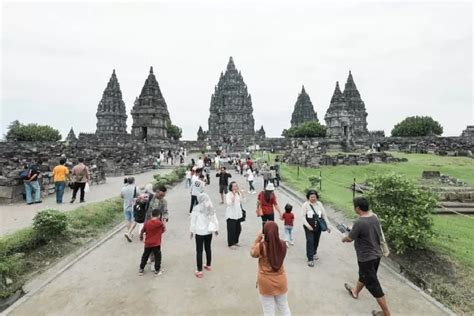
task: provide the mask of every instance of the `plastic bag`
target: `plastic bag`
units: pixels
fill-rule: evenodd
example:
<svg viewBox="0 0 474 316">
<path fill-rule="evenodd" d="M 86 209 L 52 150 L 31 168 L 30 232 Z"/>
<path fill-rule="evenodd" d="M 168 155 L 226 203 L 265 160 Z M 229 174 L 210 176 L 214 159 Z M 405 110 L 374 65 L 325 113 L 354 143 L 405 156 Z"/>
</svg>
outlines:
<svg viewBox="0 0 474 316">
<path fill-rule="evenodd" d="M 89 183 L 86 182 L 84 190 L 84 192 L 88 193 L 86 192 L 90 192 L 90 188 Z"/>
</svg>

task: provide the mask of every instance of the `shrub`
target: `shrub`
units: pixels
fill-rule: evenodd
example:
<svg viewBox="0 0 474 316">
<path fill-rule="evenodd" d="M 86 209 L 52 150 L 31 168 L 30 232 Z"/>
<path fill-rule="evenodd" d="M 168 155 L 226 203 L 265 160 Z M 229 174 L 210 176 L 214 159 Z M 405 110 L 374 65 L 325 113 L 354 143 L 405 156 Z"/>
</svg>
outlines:
<svg viewBox="0 0 474 316">
<path fill-rule="evenodd" d="M 8 130 L 6 135 L 6 139 L 16 141 L 48 141 L 55 142 L 61 140 L 61 135 L 59 131 L 51 127 L 46 125 L 30 124 L 25 125 L 16 120 L 9 125 Z"/>
<path fill-rule="evenodd" d="M 36 214 L 33 221 L 33 227 L 38 234 L 38 236 L 46 240 L 52 240 L 64 234 L 66 230 L 68 222 L 67 221 L 67 215 L 57 210 L 43 210 Z"/>
<path fill-rule="evenodd" d="M 421 136 L 440 135 L 443 133 L 443 129 L 439 122 L 428 116 L 415 116 L 411 117 L 408 117 L 399 123 L 395 125 L 390 134 L 394 137 L 412 137 Z"/>
<path fill-rule="evenodd" d="M 420 188 L 413 182 L 401 176 L 393 174 L 388 174 L 369 179 L 368 183 L 371 188 L 366 194 L 371 209 L 380 217 L 387 240 L 397 253 L 401 254 L 408 248 L 420 249 L 424 247 L 429 238 L 433 237 L 432 226 L 432 214 L 437 204 L 436 196 L 433 193 L 425 191 Z"/>
<path fill-rule="evenodd" d="M 309 176 L 308 179 L 309 183 L 310 181 L 310 185 L 312 188 L 316 188 L 319 183 L 321 182 L 321 178 L 318 176 Z"/>
<path fill-rule="evenodd" d="M 311 137 L 326 137 L 326 127 L 315 121 L 309 121 L 299 125 L 296 127 L 292 127 L 288 129 L 283 130 L 282 136 L 287 137 L 294 137 L 298 138 Z"/>
</svg>

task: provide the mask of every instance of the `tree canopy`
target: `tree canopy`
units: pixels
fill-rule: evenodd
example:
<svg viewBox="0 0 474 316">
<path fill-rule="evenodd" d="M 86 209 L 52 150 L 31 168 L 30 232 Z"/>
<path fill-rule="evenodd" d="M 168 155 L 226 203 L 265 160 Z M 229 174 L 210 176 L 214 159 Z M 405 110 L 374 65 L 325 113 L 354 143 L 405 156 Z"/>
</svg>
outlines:
<svg viewBox="0 0 474 316">
<path fill-rule="evenodd" d="M 299 125 L 296 127 L 292 127 L 288 129 L 283 129 L 282 136 L 290 138 L 293 137 L 297 138 L 310 137 L 326 137 L 326 127 L 315 121 L 309 121 Z"/>
<path fill-rule="evenodd" d="M 59 131 L 47 125 L 39 125 L 34 123 L 26 124 L 27 125 L 20 123 L 17 119 L 9 125 L 6 136 L 6 140 L 21 141 L 36 141 L 55 142 L 61 140 L 62 137 Z"/>
<path fill-rule="evenodd" d="M 175 140 L 179 140 L 182 136 L 182 129 L 177 126 L 170 123 L 167 127 L 167 136 Z"/>
<path fill-rule="evenodd" d="M 443 133 L 443 129 L 439 122 L 428 116 L 414 116 L 406 118 L 402 121 L 395 125 L 390 134 L 394 137 L 405 137 L 428 136 L 435 135 L 439 136 Z"/>
</svg>

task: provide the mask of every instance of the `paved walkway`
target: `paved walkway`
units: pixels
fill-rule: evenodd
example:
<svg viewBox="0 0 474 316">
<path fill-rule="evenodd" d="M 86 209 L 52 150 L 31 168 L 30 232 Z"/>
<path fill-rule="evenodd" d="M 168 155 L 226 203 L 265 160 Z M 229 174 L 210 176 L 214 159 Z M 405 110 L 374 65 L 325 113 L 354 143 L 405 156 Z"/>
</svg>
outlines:
<svg viewBox="0 0 474 316">
<path fill-rule="evenodd" d="M 85 194 L 86 203 L 79 203 L 79 196 L 80 192 L 78 192 L 77 201 L 73 204 L 69 204 L 72 194 L 72 190 L 66 189 L 63 199 L 64 203 L 60 205 L 56 204 L 55 194 L 49 195 L 43 199 L 43 203 L 28 205 L 25 203 L 20 203 L 4 205 L 0 205 L 0 235 L 4 235 L 15 231 L 21 228 L 30 226 L 35 215 L 40 211 L 46 209 L 56 209 L 62 211 L 69 211 L 85 204 L 102 201 L 111 198 L 120 196 L 120 190 L 123 184 L 123 180 L 125 176 L 120 177 L 111 177 L 107 178 L 107 182 L 103 184 L 91 186 L 90 192 Z M 157 169 L 133 176 L 136 180 L 136 184 L 141 187 L 152 181 L 154 175 L 158 173 L 162 174 L 166 174 L 172 171 L 171 169 Z"/>
<path fill-rule="evenodd" d="M 121 233 L 117 234 L 89 254 L 14 310 L 10 315 L 257 315 L 262 313 L 256 285 L 257 260 L 249 256 L 250 245 L 261 228 L 261 221 L 255 215 L 256 195 L 248 195 L 243 205 L 249 217 L 243 225 L 241 241 L 242 247 L 233 251 L 227 247 L 223 205 L 218 205 L 217 178 L 211 177 L 211 185 L 205 189 L 211 196 L 216 206 L 221 228 L 219 237 L 213 237 L 213 272 L 205 272 L 204 279 L 198 279 L 194 276 L 195 266 L 195 241 L 189 239 L 189 224 L 188 209 L 190 200 L 189 193 L 182 184 L 168 192 L 167 198 L 170 211 L 170 220 L 162 244 L 164 274 L 155 278 L 147 266 L 145 276 L 137 275 L 143 244 L 136 240 L 129 244 Z M 277 191 L 279 204 L 284 205 L 288 202 L 294 204 L 297 218 L 294 232 L 297 244 L 289 249 L 285 262 L 289 285 L 289 302 L 293 315 L 367 315 L 378 306 L 368 292 L 364 291 L 358 300 L 352 299 L 343 287 L 344 282 L 354 283 L 357 278 L 357 265 L 353 245 L 341 244 L 341 234 L 335 230 L 330 234 L 324 233 L 321 239 L 319 253 L 320 259 L 313 268 L 307 267 L 305 257 L 305 239 L 299 215 L 299 205 L 281 191 Z M 444 311 L 437 307 L 397 275 L 382 266 L 379 275 L 390 306 L 394 315 L 445 315 Z M 233 173 L 233 178 L 247 188 L 244 178 Z M 257 188 L 262 188 L 262 181 L 260 177 L 256 182 Z"/>
</svg>

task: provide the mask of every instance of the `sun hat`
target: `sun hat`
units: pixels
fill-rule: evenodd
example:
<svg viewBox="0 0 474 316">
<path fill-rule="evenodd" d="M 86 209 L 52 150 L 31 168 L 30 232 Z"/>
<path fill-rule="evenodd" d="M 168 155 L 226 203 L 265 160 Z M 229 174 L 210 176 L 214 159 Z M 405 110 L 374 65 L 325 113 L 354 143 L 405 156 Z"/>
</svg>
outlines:
<svg viewBox="0 0 474 316">
<path fill-rule="evenodd" d="M 274 191 L 275 189 L 274 185 L 272 184 L 274 183 L 270 183 L 266 186 L 265 190 L 270 191 Z"/>
</svg>

